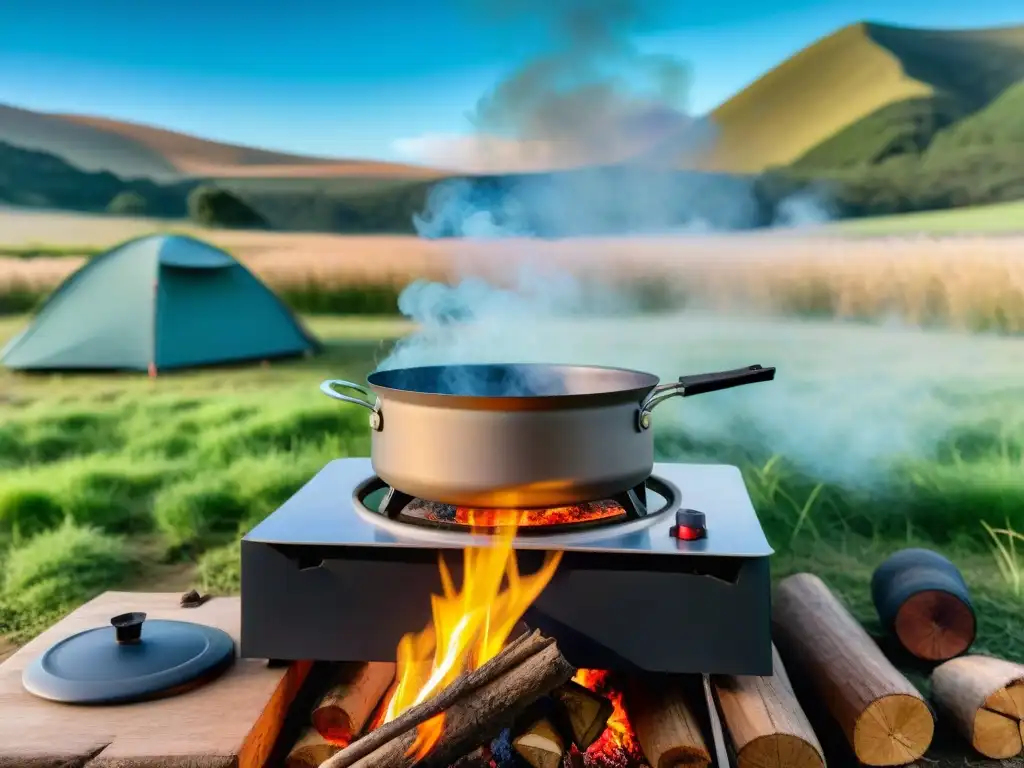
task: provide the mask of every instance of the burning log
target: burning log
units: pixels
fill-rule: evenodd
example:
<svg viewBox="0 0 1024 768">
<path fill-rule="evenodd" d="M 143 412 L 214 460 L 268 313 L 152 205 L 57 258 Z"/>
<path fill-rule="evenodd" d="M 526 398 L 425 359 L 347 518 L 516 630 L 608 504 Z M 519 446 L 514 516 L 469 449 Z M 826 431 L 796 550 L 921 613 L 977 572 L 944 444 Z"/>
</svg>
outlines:
<svg viewBox="0 0 1024 768">
<path fill-rule="evenodd" d="M 526 708 L 570 679 L 575 670 L 564 658 L 555 644 L 551 643 L 515 667 L 463 697 L 445 711 L 442 731 L 438 741 L 425 760 L 428 765 L 447 765 L 473 747 L 494 737 Z M 411 728 L 354 764 L 355 768 L 408 768 L 417 762 L 415 755 L 410 753 L 417 740 L 416 730 Z"/>
<path fill-rule="evenodd" d="M 677 684 L 660 682 L 634 686 L 628 691 L 626 702 L 631 721 L 641 748 L 652 768 L 671 768 L 684 764 L 702 768 L 710 765 L 711 759 L 694 707 L 682 690 Z"/>
<path fill-rule="evenodd" d="M 571 681 L 553 692 L 552 698 L 561 706 L 572 741 L 580 752 L 584 752 L 601 736 L 614 709 L 612 702 L 607 698 L 596 693 L 575 682 Z"/>
<path fill-rule="evenodd" d="M 535 721 L 512 740 L 512 746 L 521 757 L 534 768 L 557 768 L 562 765 L 563 757 L 566 750 L 566 744 L 563 736 L 548 718 L 542 718 Z"/>
<path fill-rule="evenodd" d="M 613 702 L 575 682 L 571 681 L 554 690 L 551 695 L 538 701 L 524 712 L 518 721 L 519 726 L 514 731 L 517 735 L 511 740 L 511 745 L 525 761 L 535 768 L 547 768 L 560 765 L 572 746 L 582 754 L 601 736 L 614 709 Z"/>
<path fill-rule="evenodd" d="M 285 762 L 286 768 L 315 768 L 341 750 L 344 744 L 336 744 L 326 739 L 314 728 L 310 727 L 304 731 L 288 753 Z"/>
<path fill-rule="evenodd" d="M 435 696 L 367 734 L 324 763 L 320 768 L 346 768 L 355 764 L 365 768 L 372 766 L 404 766 L 413 764 L 406 753 L 415 740 L 417 726 L 445 712 L 444 731 L 439 749 L 451 762 L 496 733 L 489 728 L 473 742 L 470 732 L 477 723 L 502 722 L 504 713 L 512 718 L 525 708 L 570 678 L 573 671 L 552 641 L 535 632 L 518 638 L 478 669 L 461 676 Z"/>
<path fill-rule="evenodd" d="M 1024 666 L 1000 659 L 978 655 L 972 655 L 951 660 L 937 667 L 932 674 L 932 690 L 935 701 L 951 718 L 960 732 L 968 739 L 975 750 L 984 756 L 995 759 L 1004 759 L 1018 755 L 1022 750 L 1021 721 L 1024 717 Z"/>
<path fill-rule="evenodd" d="M 821 746 L 798 701 L 780 657 L 773 645 L 773 675 L 768 677 L 748 676 L 724 676 L 714 678 L 714 684 L 721 711 L 731 739 L 739 768 L 824 768 L 825 760 Z"/>
<path fill-rule="evenodd" d="M 792 668 L 799 668 L 843 731 L 859 760 L 869 766 L 892 766 L 908 764 L 920 758 L 930 746 L 935 726 L 931 712 L 919 692 L 885 657 L 874 641 L 818 577 L 804 573 L 787 577 L 779 585 L 773 607 L 773 624 L 777 641 Z"/>
<path fill-rule="evenodd" d="M 370 662 L 351 665 L 341 665 L 326 692 L 312 712 L 312 722 L 317 731 L 326 739 L 347 744 L 362 731 L 374 710 L 394 679 L 396 667 L 394 663 Z"/>
</svg>

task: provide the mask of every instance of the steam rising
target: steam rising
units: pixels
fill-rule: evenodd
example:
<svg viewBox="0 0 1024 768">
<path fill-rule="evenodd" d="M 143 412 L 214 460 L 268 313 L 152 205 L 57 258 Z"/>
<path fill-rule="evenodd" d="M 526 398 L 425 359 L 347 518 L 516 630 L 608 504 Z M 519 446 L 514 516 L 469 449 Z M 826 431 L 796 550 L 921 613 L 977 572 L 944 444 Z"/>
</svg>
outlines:
<svg viewBox="0 0 1024 768">
<path fill-rule="evenodd" d="M 671 317 L 622 317 L 630 301 L 612 286 L 597 297 L 570 273 L 537 272 L 524 258 L 502 262 L 495 284 L 470 276 L 454 285 L 416 282 L 399 298 L 400 311 L 420 325 L 420 331 L 398 345 L 380 369 L 473 363 L 518 362 L 611 365 L 650 371 L 668 381 L 682 375 L 760 364 L 779 367 L 776 381 L 659 405 L 655 413 L 656 431 L 679 429 L 697 440 L 754 444 L 782 454 L 825 480 L 862 485 L 881 476 L 894 458 L 929 454 L 951 425 L 951 410 L 936 386 L 939 373 L 927 361 L 981 342 L 918 332 L 684 313 Z M 652 6 L 641 1 L 509 0 L 498 5 L 503 12 L 531 13 L 544 20 L 555 49 L 507 77 L 479 102 L 472 121 L 483 130 L 530 140 L 553 141 L 582 163 L 600 156 L 615 164 L 570 173 L 522 177 L 510 185 L 463 181 L 439 186 L 414 224 L 422 237 L 459 236 L 477 239 L 541 236 L 555 237 L 612 230 L 698 232 L 742 228 L 755 219 L 757 203 L 743 181 L 683 176 L 674 171 L 686 153 L 703 151 L 714 135 L 683 112 L 687 71 L 679 62 L 642 55 L 631 42 L 633 31 Z M 782 212 L 790 225 L 820 220 L 821 212 L 812 199 L 794 199 Z M 991 347 L 975 348 L 980 371 L 1007 352 Z M 447 388 L 471 393 L 477 385 L 463 372 Z M 583 306 L 606 320 L 571 318 Z M 529 382 L 512 382 L 503 394 L 522 394 Z"/>
</svg>

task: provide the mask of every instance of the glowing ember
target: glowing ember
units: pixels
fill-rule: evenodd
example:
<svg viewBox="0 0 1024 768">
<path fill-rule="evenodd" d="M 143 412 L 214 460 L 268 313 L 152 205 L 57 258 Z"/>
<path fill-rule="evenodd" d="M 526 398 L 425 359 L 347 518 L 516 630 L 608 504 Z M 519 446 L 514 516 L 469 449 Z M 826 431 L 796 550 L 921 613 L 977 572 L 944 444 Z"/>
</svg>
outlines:
<svg viewBox="0 0 1024 768">
<path fill-rule="evenodd" d="M 517 525 L 521 527 L 531 527 L 549 525 L 561 525 L 595 521 L 619 516 L 625 513 L 620 505 L 613 503 L 591 503 L 589 504 L 537 509 L 514 510 L 510 513 L 517 516 Z M 479 510 L 459 507 L 455 511 L 455 523 L 491 528 L 501 525 L 501 519 L 507 519 L 510 510 Z"/>
<path fill-rule="evenodd" d="M 439 523 L 448 523 L 460 525 L 474 525 L 481 528 L 492 529 L 503 525 L 512 524 L 517 526 L 534 528 L 551 525 L 569 525 L 613 519 L 625 515 L 625 510 L 618 503 L 609 501 L 593 502 L 577 505 L 547 508 L 510 510 L 504 509 L 477 509 L 453 506 L 418 500 L 405 509 L 405 514 Z"/>
<path fill-rule="evenodd" d="M 561 552 L 550 553 L 536 574 L 520 575 L 512 545 L 517 529 L 517 514 L 513 511 L 503 514 L 487 512 L 488 527 L 497 526 L 492 547 L 464 549 L 464 580 L 461 591 L 457 590 L 444 560 L 439 558 L 442 594 L 432 596 L 432 622 L 422 632 L 404 635 L 397 648 L 397 682 L 383 718 L 388 723 L 406 710 L 431 698 L 464 673 L 479 667 L 497 654 L 526 610 L 550 581 L 561 558 Z M 408 754 L 418 760 L 430 752 L 443 733 L 445 716 L 443 712 L 420 725 Z M 480 527 L 474 512 L 467 509 L 466 524 L 476 529 Z"/>
<path fill-rule="evenodd" d="M 608 698 L 613 703 L 613 712 L 608 721 L 608 726 L 600 737 L 587 749 L 586 756 L 601 766 L 634 765 L 646 765 L 645 759 L 625 710 L 622 691 L 615 688 L 608 672 L 603 670 L 593 670 L 579 669 L 574 677 L 575 681 L 587 688 Z"/>
</svg>

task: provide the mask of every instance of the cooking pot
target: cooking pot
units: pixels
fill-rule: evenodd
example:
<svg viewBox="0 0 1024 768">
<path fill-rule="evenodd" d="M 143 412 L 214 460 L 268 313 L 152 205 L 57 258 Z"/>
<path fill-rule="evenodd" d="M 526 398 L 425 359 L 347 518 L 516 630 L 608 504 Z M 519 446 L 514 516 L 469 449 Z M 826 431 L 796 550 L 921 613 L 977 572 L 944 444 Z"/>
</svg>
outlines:
<svg viewBox="0 0 1024 768">
<path fill-rule="evenodd" d="M 368 376 L 369 389 L 344 380 L 324 380 L 320 390 L 331 397 L 370 410 L 371 462 L 376 474 L 391 487 L 420 499 L 473 508 L 538 508 L 570 505 L 613 497 L 644 482 L 653 470 L 654 454 L 651 413 L 656 405 L 673 396 L 686 397 L 773 379 L 776 369 L 755 365 L 734 370 L 679 377 L 679 381 L 661 385 L 654 374 L 621 368 L 538 364 L 482 364 L 401 368 L 377 371 Z M 363 399 L 339 392 L 339 387 L 360 393 Z"/>
</svg>

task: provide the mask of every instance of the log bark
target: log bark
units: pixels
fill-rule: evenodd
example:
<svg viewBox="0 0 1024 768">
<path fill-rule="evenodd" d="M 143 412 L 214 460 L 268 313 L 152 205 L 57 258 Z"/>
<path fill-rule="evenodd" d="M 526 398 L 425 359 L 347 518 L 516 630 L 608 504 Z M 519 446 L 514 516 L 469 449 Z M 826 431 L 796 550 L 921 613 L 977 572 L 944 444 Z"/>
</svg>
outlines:
<svg viewBox="0 0 1024 768">
<path fill-rule="evenodd" d="M 458 759 L 450 768 L 490 768 L 491 764 L 491 755 L 490 750 L 486 747 L 479 747 L 470 753 Z"/>
<path fill-rule="evenodd" d="M 322 736 L 315 728 L 311 727 L 304 731 L 288 753 L 285 762 L 286 768 L 316 768 L 323 762 L 338 752 L 344 744 L 333 744 Z"/>
<path fill-rule="evenodd" d="M 738 768 L 824 768 L 825 762 L 822 748 L 795 694 L 777 649 L 773 646 L 773 675 L 765 677 L 751 676 L 716 676 L 713 681 L 718 701 L 737 760 Z"/>
<path fill-rule="evenodd" d="M 474 747 L 490 741 L 504 728 L 512 724 L 517 716 L 535 702 L 569 680 L 575 671 L 553 642 L 502 675 L 461 698 L 444 712 L 443 730 L 437 743 L 422 761 L 423 767 L 448 765 Z M 418 761 L 409 752 L 416 740 L 416 729 L 412 727 L 352 765 L 358 768 L 408 768 Z"/>
<path fill-rule="evenodd" d="M 562 708 L 573 743 L 582 752 L 586 751 L 602 734 L 607 726 L 608 718 L 613 714 L 614 706 L 609 699 L 594 692 L 577 683 L 571 681 L 553 692 L 552 697 Z"/>
<path fill-rule="evenodd" d="M 872 598 L 882 624 L 908 652 L 919 658 L 930 661 L 945 661 L 966 652 L 975 639 L 976 621 L 969 592 L 961 574 L 954 564 L 938 553 L 928 549 L 910 548 L 895 553 L 878 567 L 872 577 Z"/>
<path fill-rule="evenodd" d="M 388 662 L 370 662 L 364 663 L 339 665 L 327 691 L 314 709 L 312 715 L 313 725 L 323 738 L 336 742 L 348 743 L 362 732 L 373 712 L 394 679 L 396 664 Z"/>
<path fill-rule="evenodd" d="M 626 707 L 638 741 L 643 752 L 652 768 L 675 768 L 683 765 L 704 768 L 710 764 L 711 758 L 700 724 L 695 703 L 676 684 L 658 680 L 642 683 L 636 682 L 630 686 L 626 693 Z"/>
<path fill-rule="evenodd" d="M 868 766 L 896 766 L 914 762 L 926 752 L 932 741 L 935 725 L 930 710 L 919 692 L 886 658 L 874 641 L 818 577 L 804 573 L 788 577 L 779 584 L 773 606 L 773 628 L 780 652 L 794 672 L 798 671 L 809 681 L 821 703 L 840 726 L 859 760 Z"/>
<path fill-rule="evenodd" d="M 566 744 L 562 735 L 549 719 L 543 718 L 533 722 L 511 741 L 513 748 L 532 768 L 558 768 L 561 764 L 566 748 Z"/>
<path fill-rule="evenodd" d="M 324 764 L 320 768 L 347 768 L 384 745 L 426 721 L 445 711 L 461 697 L 495 680 L 527 659 L 554 644 L 552 640 L 535 632 L 516 639 L 504 648 L 501 652 L 478 669 L 461 676 L 437 695 L 417 706 L 411 708 L 393 720 L 373 730 L 344 749 Z"/>
<path fill-rule="evenodd" d="M 959 731 L 979 754 L 995 759 L 1006 759 L 1022 752 L 1021 721 L 1024 717 L 1021 683 L 1024 678 L 1024 666 L 988 656 L 974 655 L 957 658 L 940 665 L 932 672 L 932 692 L 937 705 L 950 716 Z"/>
</svg>

